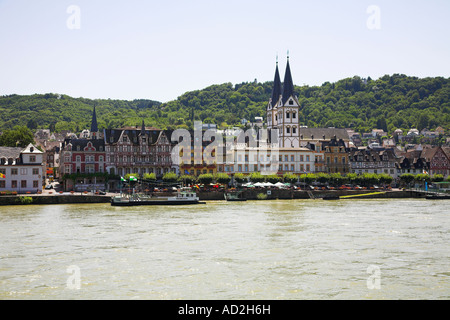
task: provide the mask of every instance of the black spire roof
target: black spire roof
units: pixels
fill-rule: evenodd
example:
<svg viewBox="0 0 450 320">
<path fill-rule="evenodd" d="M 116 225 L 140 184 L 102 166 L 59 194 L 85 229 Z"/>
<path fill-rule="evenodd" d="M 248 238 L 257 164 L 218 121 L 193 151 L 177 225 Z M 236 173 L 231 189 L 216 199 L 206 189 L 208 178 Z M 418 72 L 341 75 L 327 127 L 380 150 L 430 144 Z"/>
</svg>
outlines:
<svg viewBox="0 0 450 320">
<path fill-rule="evenodd" d="M 96 115 L 95 106 L 94 107 L 92 118 L 91 127 L 91 132 L 98 132 L 98 127 Z"/>
<path fill-rule="evenodd" d="M 274 107 L 276 103 L 277 103 L 282 92 L 282 87 L 279 73 L 278 66 L 278 62 L 277 60 L 276 67 L 274 81 L 274 82 L 271 99 L 271 103 L 272 107 Z"/>
<path fill-rule="evenodd" d="M 142 123 L 140 135 L 144 135 L 145 133 L 145 127 L 144 120 L 142 120 Z"/>
<path fill-rule="evenodd" d="M 294 96 L 294 87 L 290 68 L 289 61 L 289 57 L 288 55 L 286 69 L 284 81 L 283 85 L 282 102 L 284 105 L 290 96 Z"/>
</svg>

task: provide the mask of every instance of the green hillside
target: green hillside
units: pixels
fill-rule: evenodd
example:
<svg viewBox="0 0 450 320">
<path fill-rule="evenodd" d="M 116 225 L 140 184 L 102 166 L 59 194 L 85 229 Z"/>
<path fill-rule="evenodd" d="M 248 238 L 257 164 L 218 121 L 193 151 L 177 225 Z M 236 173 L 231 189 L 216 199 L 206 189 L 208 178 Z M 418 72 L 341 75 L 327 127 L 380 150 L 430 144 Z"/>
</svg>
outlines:
<svg viewBox="0 0 450 320">
<path fill-rule="evenodd" d="M 187 92 L 173 101 L 165 103 L 149 100 L 138 100 L 128 101 L 122 100 L 73 98 L 66 95 L 48 94 L 23 96 L 13 95 L 0 97 L 0 130 L 5 130 L 16 125 L 26 125 L 30 128 L 49 128 L 56 131 L 69 130 L 77 132 L 89 127 L 93 108 L 96 107 L 99 128 L 113 128 L 128 125 L 140 125 L 143 118 L 147 126 L 153 126 L 161 128 L 192 128 L 192 118 L 208 123 L 215 123 L 222 127 L 240 124 L 240 120 L 244 118 L 251 121 L 257 116 L 265 116 L 265 111 L 272 88 L 272 82 L 249 82 L 234 85 L 230 83 L 210 86 L 201 90 Z M 429 78 L 419 78 L 396 74 L 391 76 L 387 75 L 375 80 L 356 77 L 343 79 L 334 83 L 327 82 L 320 86 L 295 86 L 301 106 L 300 119 L 302 124 L 311 127 L 349 127 L 361 132 L 369 131 L 373 128 L 383 128 L 391 133 L 395 128 L 408 129 L 412 127 L 433 129 L 441 125 L 445 130 L 450 130 L 450 78 L 437 77 Z"/>
</svg>

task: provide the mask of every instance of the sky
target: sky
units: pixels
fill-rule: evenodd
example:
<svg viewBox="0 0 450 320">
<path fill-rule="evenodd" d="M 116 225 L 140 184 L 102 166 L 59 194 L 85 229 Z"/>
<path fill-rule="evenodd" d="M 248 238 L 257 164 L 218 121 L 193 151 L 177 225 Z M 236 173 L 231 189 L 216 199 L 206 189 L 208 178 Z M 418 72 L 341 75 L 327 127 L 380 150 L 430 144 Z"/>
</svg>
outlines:
<svg viewBox="0 0 450 320">
<path fill-rule="evenodd" d="M 165 102 L 175 99 L 187 91 L 199 90 L 214 84 L 247 82 L 256 80 L 262 82 L 273 80 L 277 56 L 282 79 L 288 53 L 293 80 L 296 85 L 319 85 L 354 76 L 378 78 L 384 75 L 397 73 L 420 77 L 450 76 L 450 0 L 417 1 L 351 0 L 279 0 L 275 1 L 259 0 L 168 0 L 163 1 L 143 0 L 114 1 L 98 0 L 0 0 L 0 95 L 56 93 L 77 97 L 111 99 L 149 99 Z"/>
</svg>

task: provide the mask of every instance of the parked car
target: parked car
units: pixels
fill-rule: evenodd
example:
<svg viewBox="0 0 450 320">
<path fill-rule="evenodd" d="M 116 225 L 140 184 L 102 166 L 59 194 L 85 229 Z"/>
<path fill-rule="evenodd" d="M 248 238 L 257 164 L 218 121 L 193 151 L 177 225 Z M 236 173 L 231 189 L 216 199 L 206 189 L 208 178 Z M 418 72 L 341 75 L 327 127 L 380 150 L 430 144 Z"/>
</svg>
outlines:
<svg viewBox="0 0 450 320">
<path fill-rule="evenodd" d="M 45 188 L 47 190 L 53 189 L 53 185 L 46 185 Z"/>
</svg>

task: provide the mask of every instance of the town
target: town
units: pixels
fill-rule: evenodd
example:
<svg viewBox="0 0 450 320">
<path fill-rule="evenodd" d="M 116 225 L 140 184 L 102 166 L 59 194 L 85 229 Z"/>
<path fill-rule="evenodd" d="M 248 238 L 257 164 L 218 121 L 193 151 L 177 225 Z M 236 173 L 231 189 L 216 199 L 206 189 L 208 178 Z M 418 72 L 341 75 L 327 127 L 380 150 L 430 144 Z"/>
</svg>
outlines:
<svg viewBox="0 0 450 320">
<path fill-rule="evenodd" d="M 183 130 L 189 135 L 180 143 L 177 130 L 164 130 L 142 124 L 113 129 L 99 129 L 95 107 L 92 111 L 91 126 L 78 133 L 66 132 L 52 132 L 48 129 L 37 129 L 34 134 L 35 143 L 24 148 L 12 147 L 0 147 L 0 193 L 7 194 L 40 193 L 57 185 L 60 192 L 120 192 L 124 179 L 128 182 L 130 178 L 157 181 L 187 181 L 192 183 L 219 179 L 226 184 L 261 181 L 265 180 L 296 183 L 302 187 L 321 181 L 323 186 L 357 188 L 363 177 L 375 179 L 373 184 L 381 184 L 385 187 L 398 187 L 414 181 L 431 183 L 448 180 L 450 172 L 450 138 L 442 127 L 420 130 L 412 128 L 407 132 L 397 128 L 391 135 L 379 128 L 361 134 L 349 128 L 314 128 L 300 125 L 298 114 L 301 106 L 295 93 L 288 57 L 283 83 L 281 79 L 277 61 L 271 97 L 268 101 L 265 118 L 257 116 L 245 132 L 239 128 L 218 129 L 215 124 L 197 122 L 193 131 Z M 262 172 L 263 178 L 253 179 Z M 224 138 L 218 142 L 216 137 Z M 445 143 L 436 143 L 444 139 Z"/>
</svg>

